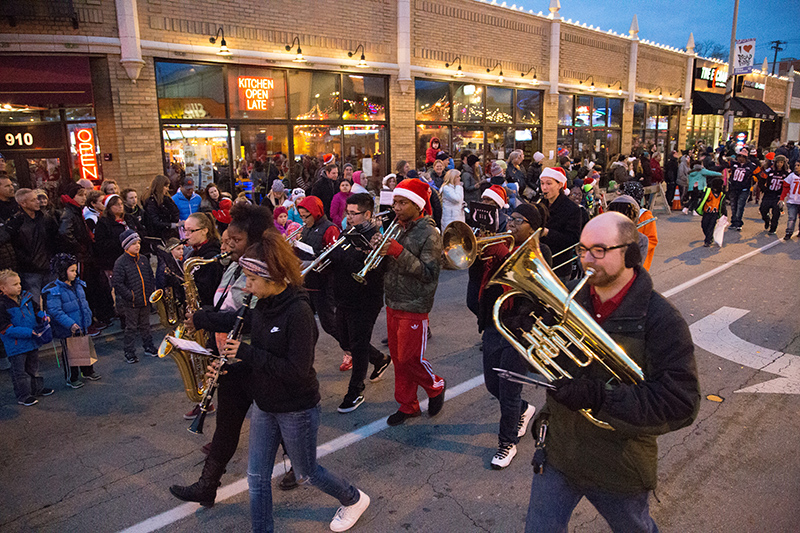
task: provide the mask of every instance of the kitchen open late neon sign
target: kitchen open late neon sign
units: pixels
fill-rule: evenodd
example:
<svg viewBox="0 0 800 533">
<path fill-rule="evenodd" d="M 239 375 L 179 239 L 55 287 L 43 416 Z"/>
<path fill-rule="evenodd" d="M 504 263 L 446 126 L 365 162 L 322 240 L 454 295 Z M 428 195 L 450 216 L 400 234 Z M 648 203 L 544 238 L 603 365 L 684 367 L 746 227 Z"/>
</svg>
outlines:
<svg viewBox="0 0 800 533">
<path fill-rule="evenodd" d="M 264 77 L 238 76 L 239 106 L 240 110 L 256 111 L 267 111 L 270 97 L 270 91 L 274 90 L 274 79 Z"/>
</svg>

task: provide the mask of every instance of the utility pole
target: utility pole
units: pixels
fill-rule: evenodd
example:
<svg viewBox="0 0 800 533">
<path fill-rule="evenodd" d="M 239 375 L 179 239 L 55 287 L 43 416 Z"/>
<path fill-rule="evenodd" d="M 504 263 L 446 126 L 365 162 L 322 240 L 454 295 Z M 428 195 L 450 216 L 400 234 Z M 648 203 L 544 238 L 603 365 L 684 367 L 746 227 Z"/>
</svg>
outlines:
<svg viewBox="0 0 800 533">
<path fill-rule="evenodd" d="M 777 56 L 778 52 L 785 50 L 780 45 L 788 43 L 785 41 L 775 40 L 777 41 L 772 41 L 769 43 L 773 46 L 769 47 L 775 50 L 774 59 L 772 69 L 772 75 L 774 75 L 777 61 Z"/>
<path fill-rule="evenodd" d="M 735 47 L 736 43 L 736 31 L 738 15 L 739 0 L 735 0 L 734 12 L 733 17 L 728 64 L 728 73 L 724 98 L 723 129 L 723 143 L 727 141 L 733 130 L 733 113 L 731 109 L 735 79 L 734 72 Z"/>
</svg>

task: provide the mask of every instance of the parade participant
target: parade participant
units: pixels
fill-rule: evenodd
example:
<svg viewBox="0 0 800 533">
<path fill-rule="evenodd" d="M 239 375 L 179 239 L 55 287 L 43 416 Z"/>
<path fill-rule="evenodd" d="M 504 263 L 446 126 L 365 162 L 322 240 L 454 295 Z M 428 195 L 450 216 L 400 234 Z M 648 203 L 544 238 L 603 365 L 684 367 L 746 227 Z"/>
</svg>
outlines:
<svg viewBox="0 0 800 533">
<path fill-rule="evenodd" d="M 793 172 L 784 179 L 784 188 L 781 197 L 786 202 L 787 216 L 787 224 L 784 239 L 786 241 L 790 240 L 794 232 L 796 220 L 800 214 L 800 161 L 794 163 Z"/>
<path fill-rule="evenodd" d="M 180 182 L 180 189 L 171 197 L 178 209 L 180 214 L 179 221 L 183 222 L 192 214 L 200 211 L 200 206 L 202 199 L 200 195 L 195 192 L 195 183 L 193 178 L 189 176 L 184 176 Z"/>
<path fill-rule="evenodd" d="M 549 247 L 554 255 L 574 246 L 578 241 L 581 229 L 581 216 L 580 209 L 564 193 L 567 181 L 566 174 L 560 167 L 550 167 L 543 169 L 540 178 L 540 183 L 542 191 L 544 205 L 548 208 L 549 218 L 542 232 L 541 242 Z M 569 279 L 573 268 L 569 263 L 554 271 L 562 280 Z M 571 252 L 566 252 L 559 258 L 562 263 L 571 257 Z"/>
<path fill-rule="evenodd" d="M 678 311 L 662 296 L 654 291 L 651 277 L 639 264 L 636 226 L 625 217 L 616 213 L 605 213 L 591 220 L 581 234 L 578 253 L 585 269 L 592 268 L 596 272 L 574 298 L 645 372 L 642 383 L 607 385 L 608 375 L 597 363 L 575 371 L 573 378 L 557 380 L 535 425 L 547 420 L 546 457 L 541 474 L 534 474 L 526 523 L 526 532 L 565 531 L 573 510 L 582 497 L 586 497 L 606 520 L 613 531 L 658 531 L 649 513 L 648 492 L 655 489 L 657 478 L 657 436 L 690 425 L 699 411 L 700 394 L 692 340 L 688 326 Z M 612 425 L 615 431 L 597 428 L 580 413 L 580 409 L 591 409 L 595 417 Z"/>
<path fill-rule="evenodd" d="M 717 221 L 721 215 L 726 213 L 725 202 L 724 204 L 725 196 L 723 190 L 724 186 L 722 178 L 713 178 L 704 192 L 704 195 L 696 212 L 702 214 L 701 225 L 704 235 L 704 247 L 711 247 L 713 240 L 713 235 Z"/>
<path fill-rule="evenodd" d="M 314 258 L 321 253 L 339 237 L 340 231 L 338 227 L 332 223 L 324 213 L 322 201 L 315 196 L 306 196 L 298 205 L 298 210 L 305 224 L 300 240 L 303 243 L 312 247 Z M 305 287 L 312 303 L 312 307 L 319 318 L 322 329 L 341 344 L 336 326 L 335 311 L 335 300 L 331 283 L 331 271 L 324 271 L 320 273 L 312 271 L 305 276 Z M 345 352 L 340 370 L 347 371 L 352 367 L 351 356 Z M 304 258 L 310 258 L 307 254 Z"/>
<path fill-rule="evenodd" d="M 748 159 L 749 153 L 746 149 L 742 149 L 737 155 L 735 160 L 729 164 L 730 172 L 730 177 L 728 181 L 728 192 L 731 204 L 731 222 L 730 229 L 738 231 L 741 231 L 743 224 L 742 218 L 752 184 L 754 179 L 757 179 L 762 171 L 760 167 Z"/>
<path fill-rule="evenodd" d="M 336 300 L 336 321 L 342 349 L 350 352 L 352 359 L 352 371 L 347 393 L 338 408 L 339 413 L 353 412 L 364 400 L 363 392 L 369 364 L 374 365 L 369 380 L 375 382 L 381 379 L 391 363 L 391 358 L 372 346 L 370 342 L 374 325 L 383 306 L 383 269 L 371 270 L 366 276 L 366 284 L 357 283 L 352 274 L 360 271 L 370 250 L 367 246 L 360 246 L 360 241 L 367 245 L 378 232 L 380 224 L 374 225 L 372 221 L 374 202 L 369 194 L 358 194 L 348 197 L 345 211 L 348 231 L 353 227 L 355 234 L 349 247 L 340 246 L 333 250 L 329 256 L 333 273 L 332 283 Z M 357 235 L 363 236 L 363 241 L 358 240 Z"/>
<path fill-rule="evenodd" d="M 179 209 L 169 194 L 170 182 L 168 177 L 161 175 L 157 175 L 153 179 L 146 195 L 146 199 L 144 204 L 146 227 L 149 236 L 160 239 L 165 242 L 170 238 L 178 236 L 178 225 L 180 217 Z"/>
<path fill-rule="evenodd" d="M 430 188 L 421 180 L 407 179 L 400 182 L 393 192 L 393 209 L 402 231 L 397 239 L 388 239 L 378 253 L 386 257 L 385 289 L 388 339 L 391 358 L 395 366 L 395 399 L 400 405 L 398 411 L 388 417 L 387 423 L 391 426 L 400 425 L 410 418 L 420 416 L 421 412 L 417 398 L 417 388 L 422 386 L 429 398 L 428 413 L 431 417 L 437 415 L 443 407 L 446 385 L 445 380 L 434 373 L 430 364 L 424 357 L 428 325 L 428 314 L 432 308 L 439 277 L 442 248 L 441 237 L 431 216 Z M 372 240 L 377 243 L 380 236 L 376 235 Z"/>
<path fill-rule="evenodd" d="M 278 232 L 268 231 L 263 234 L 261 241 L 249 248 L 240 262 L 247 276 L 246 291 L 259 299 L 252 313 L 251 344 L 229 338 L 221 354 L 228 358 L 232 372 L 247 372 L 248 388 L 254 395 L 250 428 L 248 479 L 252 526 L 254 532 L 273 531 L 272 497 L 271 480 L 278 446 L 282 440 L 298 477 L 337 499 L 341 504 L 329 526 L 332 531 L 346 531 L 354 525 L 369 505 L 371 499 L 345 479 L 323 468 L 316 460 L 317 436 L 320 418 L 320 400 L 319 385 L 313 365 L 318 332 L 308 297 L 303 289 L 299 265 L 290 246 Z"/>
<path fill-rule="evenodd" d="M 765 172 L 760 175 L 758 186 L 763 194 L 763 198 L 760 205 L 760 212 L 765 224 L 764 227 L 771 236 L 776 233 L 781 212 L 780 201 L 780 196 L 782 191 L 784 180 L 788 175 L 789 171 L 786 158 L 779 155 L 774 158 L 772 166 Z"/>
<path fill-rule="evenodd" d="M 193 257 L 200 257 L 204 259 L 211 259 L 221 253 L 219 237 L 216 226 L 211 216 L 206 213 L 192 213 L 183 224 L 187 237 L 187 245 L 193 248 L 190 253 L 185 259 L 187 260 Z M 219 260 L 199 267 L 194 273 L 194 279 L 201 305 L 213 305 L 214 294 L 222 278 L 223 268 Z"/>
<path fill-rule="evenodd" d="M 150 330 L 150 310 L 149 299 L 155 288 L 153 272 L 148 259 L 139 253 L 141 247 L 139 234 L 130 229 L 120 234 L 120 241 L 125 252 L 115 261 L 112 278 L 116 301 L 116 307 L 124 322 L 124 351 L 125 361 L 130 364 L 140 362 L 135 353 L 135 343 L 137 332 L 141 339 L 145 354 L 155 358 L 158 354 L 154 345 Z"/>
<path fill-rule="evenodd" d="M 643 222 L 655 218 L 651 211 L 642 207 L 644 198 L 644 189 L 640 183 L 636 182 L 626 182 L 620 187 L 623 193 L 633 198 L 639 206 L 638 218 L 633 222 L 638 225 Z M 649 271 L 654 256 L 654 252 L 658 242 L 656 222 L 654 221 L 638 227 L 638 231 L 647 237 L 648 243 L 646 254 L 643 254 L 643 267 Z"/>
<path fill-rule="evenodd" d="M 621 213 L 631 220 L 635 224 L 637 223 L 640 208 L 638 202 L 628 195 L 620 195 L 608 204 L 608 211 Z M 637 245 L 638 244 L 640 255 L 643 258 L 647 253 L 649 242 L 647 237 L 643 234 L 639 232 Z"/>
<path fill-rule="evenodd" d="M 522 374 L 527 373 L 527 367 L 517 352 L 500 334 L 493 323 L 492 316 L 494 303 L 503 292 L 502 285 L 486 285 L 515 248 L 523 244 L 546 221 L 546 207 L 522 203 L 510 214 L 508 225 L 514 240 L 513 248 L 509 249 L 504 242 L 486 248 L 481 255 L 481 288 L 479 299 L 478 328 L 482 331 L 484 380 L 487 390 L 500 402 L 500 418 L 498 436 L 498 448 L 491 461 L 491 467 L 498 470 L 507 467 L 515 456 L 520 438 L 524 436 L 536 409 L 521 397 L 523 385 L 499 378 L 494 368 L 500 368 Z M 515 300 L 512 308 L 506 314 L 522 315 L 530 312 L 525 299 Z M 552 262 L 549 247 L 542 245 L 541 250 L 547 262 Z"/>
<path fill-rule="evenodd" d="M 66 339 L 75 335 L 85 335 L 92 322 L 92 314 L 85 293 L 86 283 L 78 278 L 78 262 L 75 256 L 67 254 L 58 254 L 51 259 L 52 272 L 58 278 L 46 286 L 42 291 L 46 311 L 51 318 L 54 337 L 60 340 L 62 350 L 61 359 L 65 378 L 67 386 L 73 389 L 84 387 L 84 382 L 78 380 L 79 376 L 92 381 L 100 380 L 101 376 L 95 372 L 93 365 L 83 366 L 70 365 Z"/>
</svg>

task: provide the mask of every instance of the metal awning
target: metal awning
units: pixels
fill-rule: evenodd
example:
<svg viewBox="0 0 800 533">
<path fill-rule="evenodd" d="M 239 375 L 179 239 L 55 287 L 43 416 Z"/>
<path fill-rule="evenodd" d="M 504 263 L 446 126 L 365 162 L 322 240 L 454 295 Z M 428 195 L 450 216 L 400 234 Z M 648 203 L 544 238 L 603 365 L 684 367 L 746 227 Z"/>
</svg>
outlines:
<svg viewBox="0 0 800 533">
<path fill-rule="evenodd" d="M 746 108 L 748 112 L 747 116 L 754 118 L 768 120 L 773 120 L 777 117 L 777 113 L 766 104 L 759 100 L 736 97 L 736 99 Z"/>
<path fill-rule="evenodd" d="M 92 81 L 88 57 L 72 56 L 0 56 L 0 106 L 5 103 L 19 105 L 50 107 L 61 105 L 93 105 Z"/>
</svg>

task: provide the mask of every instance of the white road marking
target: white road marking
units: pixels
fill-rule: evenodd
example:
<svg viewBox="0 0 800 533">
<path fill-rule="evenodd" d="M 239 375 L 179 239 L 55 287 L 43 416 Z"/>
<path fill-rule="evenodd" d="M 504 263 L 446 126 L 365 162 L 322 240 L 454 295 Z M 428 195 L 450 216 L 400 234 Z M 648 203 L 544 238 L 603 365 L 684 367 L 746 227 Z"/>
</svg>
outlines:
<svg viewBox="0 0 800 533">
<path fill-rule="evenodd" d="M 765 348 L 746 341 L 730 332 L 730 325 L 751 311 L 729 307 L 723 307 L 690 326 L 694 344 L 711 353 L 740 365 L 781 376 L 781 377 L 742 389 L 734 392 L 800 394 L 800 357 Z"/>
<path fill-rule="evenodd" d="M 185 503 L 163 513 L 152 517 L 121 531 L 120 533 L 148 533 L 155 531 L 193 514 L 197 511 L 200 505 L 193 503 Z M 317 447 L 317 458 L 334 452 L 388 428 L 385 417 Z M 662 293 L 665 298 L 673 296 L 751 257 L 783 242 L 778 240 L 771 243 L 722 265 L 689 281 Z M 448 388 L 446 401 L 480 386 L 484 382 L 482 373 L 452 388 Z M 248 490 L 247 479 L 243 478 L 218 490 L 216 501 L 222 501 Z M 277 463 L 273 470 L 272 478 L 278 477 L 283 474 L 284 468 L 282 463 Z M 420 403 L 422 410 L 427 410 L 427 399 Z"/>
</svg>

